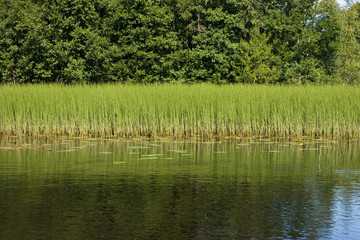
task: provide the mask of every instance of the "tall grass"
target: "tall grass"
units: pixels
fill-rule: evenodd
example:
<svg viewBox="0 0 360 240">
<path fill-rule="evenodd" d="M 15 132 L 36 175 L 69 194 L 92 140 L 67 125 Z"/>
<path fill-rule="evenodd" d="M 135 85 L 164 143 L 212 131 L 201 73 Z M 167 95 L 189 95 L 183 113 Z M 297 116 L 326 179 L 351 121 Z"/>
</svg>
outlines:
<svg viewBox="0 0 360 240">
<path fill-rule="evenodd" d="M 114 138 L 121 137 L 137 137 L 141 136 L 152 137 L 163 136 L 183 138 L 196 136 L 206 138 L 230 136 L 243 138 L 252 137 L 278 137 L 291 138 L 305 136 L 316 138 L 358 138 L 360 134 L 360 88 L 349 86 L 279 86 L 227 85 L 221 86 L 205 84 L 197 85 L 108 85 L 76 86 L 44 85 L 0 86 L 0 135 L 5 136 L 15 135 L 20 136 L 58 136 Z"/>
</svg>

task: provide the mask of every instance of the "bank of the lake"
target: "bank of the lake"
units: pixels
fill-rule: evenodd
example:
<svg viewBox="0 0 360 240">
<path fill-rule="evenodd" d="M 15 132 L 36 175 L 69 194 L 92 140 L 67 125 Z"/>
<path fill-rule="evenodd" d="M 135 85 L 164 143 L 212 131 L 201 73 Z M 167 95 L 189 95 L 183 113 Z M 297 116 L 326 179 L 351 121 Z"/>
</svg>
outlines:
<svg viewBox="0 0 360 240">
<path fill-rule="evenodd" d="M 0 136 L 60 137 L 58 136 L 76 137 L 119 138 L 150 137 L 167 137 L 184 138 L 193 137 L 210 138 L 219 137 L 248 138 L 256 137 L 297 138 L 305 137 L 314 138 L 360 138 L 360 88 L 352 86 L 294 86 L 222 85 L 199 84 L 195 85 L 96 85 L 72 86 L 54 85 L 0 85 Z"/>
</svg>

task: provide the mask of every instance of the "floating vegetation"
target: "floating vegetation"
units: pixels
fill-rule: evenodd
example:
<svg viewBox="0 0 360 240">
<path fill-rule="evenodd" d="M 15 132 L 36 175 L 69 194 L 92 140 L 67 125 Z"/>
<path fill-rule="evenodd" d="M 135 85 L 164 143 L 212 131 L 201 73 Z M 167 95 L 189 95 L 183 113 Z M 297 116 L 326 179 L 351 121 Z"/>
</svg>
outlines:
<svg viewBox="0 0 360 240">
<path fill-rule="evenodd" d="M 113 154 L 113 152 L 99 152 L 99 154 L 106 154 L 104 155 L 109 154 L 107 155 L 112 154 Z"/>
<path fill-rule="evenodd" d="M 45 145 L 39 145 L 25 144 L 21 144 L 13 143 L 15 144 L 10 144 L 6 146 L 2 146 L 1 145 L 0 150 L 25 150 L 38 149 L 48 147 Z"/>
<path fill-rule="evenodd" d="M 138 152 L 130 152 L 127 154 L 134 155 L 140 155 L 142 153 Z"/>
<path fill-rule="evenodd" d="M 283 139 L 326 142 L 333 139 L 354 139 L 360 137 L 360 88 L 349 86 L 266 86 L 244 85 L 224 85 L 220 86 L 207 84 L 189 85 L 115 85 L 81 86 L 43 85 L 0 86 L 0 137 L 55 137 L 62 140 L 65 145 L 69 142 L 66 138 L 77 139 L 117 141 L 124 138 L 139 139 L 143 138 L 160 139 L 167 137 L 175 140 L 192 138 L 211 139 L 250 139 L 252 144 L 264 142 L 269 143 Z M 152 146 L 133 146 L 132 149 L 150 148 Z"/>
<path fill-rule="evenodd" d="M 141 159 L 145 160 L 150 160 L 159 159 L 156 157 L 145 157 Z"/>
<path fill-rule="evenodd" d="M 17 148 L 9 147 L 0 147 L 0 150 L 12 150 Z"/>
<path fill-rule="evenodd" d="M 186 150 L 175 150 L 177 149 L 173 150 L 175 149 L 171 149 L 167 151 L 181 154 L 186 154 L 189 152 Z"/>
<path fill-rule="evenodd" d="M 66 150 L 60 150 L 54 151 L 58 153 L 69 152 L 76 152 L 76 150 L 70 149 Z"/>
<path fill-rule="evenodd" d="M 149 149 L 152 147 L 138 146 L 133 146 L 129 147 L 129 149 Z"/>
<path fill-rule="evenodd" d="M 302 151 L 317 151 L 320 149 L 316 148 L 303 148 Z"/>
<path fill-rule="evenodd" d="M 87 143 L 86 145 L 90 146 L 94 146 L 99 144 L 94 142 L 92 143 Z"/>
</svg>

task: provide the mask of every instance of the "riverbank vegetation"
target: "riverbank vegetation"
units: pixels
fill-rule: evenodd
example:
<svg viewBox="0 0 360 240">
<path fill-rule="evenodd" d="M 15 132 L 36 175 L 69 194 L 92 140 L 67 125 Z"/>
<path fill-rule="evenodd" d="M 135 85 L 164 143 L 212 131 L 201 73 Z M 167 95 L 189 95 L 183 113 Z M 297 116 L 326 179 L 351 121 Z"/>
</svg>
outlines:
<svg viewBox="0 0 360 240">
<path fill-rule="evenodd" d="M 116 82 L 140 82 L 144 83 L 165 82 L 258 83 L 341 83 L 358 84 L 360 80 L 360 4 L 350 1 L 346 8 L 340 8 L 335 0 L 263 0 L 259 1 L 229 0 L 101 0 L 0 0 L 0 83 L 93 83 Z"/>
<path fill-rule="evenodd" d="M 230 137 L 243 139 L 257 137 L 288 138 L 300 138 L 304 136 L 311 138 L 360 138 L 360 88 L 351 86 L 292 86 L 246 85 L 218 85 L 206 84 L 184 85 L 165 84 L 157 85 L 122 85 L 106 84 L 104 85 L 40 85 L 0 86 L 0 136 L 11 136 L 55 137 L 59 136 L 112 138 L 151 137 L 166 137 L 181 138 L 194 137 L 203 138 Z"/>
</svg>

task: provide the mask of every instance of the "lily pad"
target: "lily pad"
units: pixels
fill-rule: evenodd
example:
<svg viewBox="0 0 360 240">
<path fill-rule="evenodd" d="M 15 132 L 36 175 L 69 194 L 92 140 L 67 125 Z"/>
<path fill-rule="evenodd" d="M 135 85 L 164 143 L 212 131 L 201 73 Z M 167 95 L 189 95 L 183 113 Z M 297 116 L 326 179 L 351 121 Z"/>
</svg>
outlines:
<svg viewBox="0 0 360 240">
<path fill-rule="evenodd" d="M 7 150 L 12 150 L 16 148 L 11 147 L 0 147 L 0 149 Z"/>
<path fill-rule="evenodd" d="M 127 154 L 134 155 L 138 155 L 142 153 L 138 152 L 130 152 Z"/>
<path fill-rule="evenodd" d="M 152 147 L 138 146 L 132 146 L 128 148 L 131 149 L 148 149 Z"/>
</svg>

